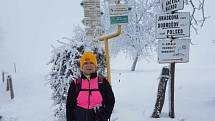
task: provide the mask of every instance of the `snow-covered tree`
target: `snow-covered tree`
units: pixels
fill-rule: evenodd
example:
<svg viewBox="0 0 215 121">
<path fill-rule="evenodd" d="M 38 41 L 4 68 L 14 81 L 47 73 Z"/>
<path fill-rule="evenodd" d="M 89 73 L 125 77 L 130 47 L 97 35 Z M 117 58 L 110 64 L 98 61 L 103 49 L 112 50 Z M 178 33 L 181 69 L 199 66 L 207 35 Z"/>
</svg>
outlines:
<svg viewBox="0 0 215 121">
<path fill-rule="evenodd" d="M 130 70 L 134 71 L 139 58 L 146 59 L 144 60 L 150 61 L 156 54 L 157 46 L 157 42 L 155 36 L 155 27 L 156 23 L 155 18 L 156 14 L 164 13 L 162 11 L 161 0 L 119 0 L 123 3 L 128 4 L 129 8 L 132 8 L 129 12 L 128 19 L 129 17 L 129 23 L 124 25 L 123 28 L 123 32 L 120 37 L 115 38 L 115 40 L 111 41 L 110 40 L 110 44 L 111 56 L 116 56 L 119 52 L 123 52 L 127 54 L 133 61 L 133 63 Z M 198 26 L 202 27 L 205 21 L 208 17 L 205 16 L 204 10 L 204 6 L 205 0 L 196 1 L 190 0 L 184 0 L 185 2 L 186 7 L 189 8 L 187 12 L 191 12 L 191 26 L 196 33 L 198 32 Z M 110 22 L 108 12 L 108 0 L 105 0 L 102 2 L 104 14 L 103 18 L 102 18 L 106 29 L 106 33 L 110 33 L 116 29 L 116 26 L 110 25 Z"/>
<path fill-rule="evenodd" d="M 129 19 L 129 23 L 124 25 L 123 27 L 123 31 L 122 35 L 118 37 L 114 40 L 110 42 L 111 54 L 112 55 L 116 55 L 121 51 L 126 53 L 130 57 L 134 60 L 131 70 L 134 71 L 138 60 L 141 57 L 147 60 L 147 59 L 151 57 L 157 44 L 155 40 L 155 16 L 160 10 L 159 0 L 124 0 L 124 3 L 128 4 L 129 8 L 131 8 L 128 15 Z M 109 24 L 108 25 L 108 20 L 103 20 L 106 21 L 106 28 L 109 28 L 109 32 L 114 30 L 114 26 Z M 108 6 L 108 3 L 105 5 Z M 105 19 L 109 19 L 107 18 L 102 18 Z M 107 12 L 104 13 L 108 13 L 108 10 Z"/>
<path fill-rule="evenodd" d="M 92 42 L 86 41 L 86 38 L 84 34 L 84 30 L 79 27 L 76 27 L 74 31 L 74 36 L 71 38 L 63 37 L 62 40 L 58 41 L 61 45 L 61 46 L 57 48 L 53 47 L 51 60 L 49 63 L 51 66 L 51 71 L 49 75 L 49 83 L 53 91 L 52 94 L 52 99 L 54 100 L 55 110 L 54 114 L 55 120 L 56 121 L 65 121 L 66 113 L 65 107 L 68 88 L 72 80 L 80 76 L 79 61 L 79 59 L 85 50 L 85 49 L 89 47 L 89 43 L 92 51 L 93 51 L 97 58 L 98 66 L 98 73 L 104 75 L 105 75 L 105 69 L 106 65 L 105 64 L 105 60 L 104 51 L 102 47 L 96 42 L 90 41 Z M 66 40 L 68 42 L 62 42 Z"/>
<path fill-rule="evenodd" d="M 205 6 L 205 0 L 197 0 L 199 1 L 193 0 L 185 0 L 185 5 L 189 5 L 186 7 L 189 7 L 190 11 L 189 11 L 191 14 L 191 25 L 192 29 L 196 32 L 197 35 L 198 33 L 198 28 L 201 27 L 199 28 L 203 27 L 206 20 L 207 19 L 211 17 L 205 15 L 204 6 L 205 8 L 204 4 Z"/>
</svg>

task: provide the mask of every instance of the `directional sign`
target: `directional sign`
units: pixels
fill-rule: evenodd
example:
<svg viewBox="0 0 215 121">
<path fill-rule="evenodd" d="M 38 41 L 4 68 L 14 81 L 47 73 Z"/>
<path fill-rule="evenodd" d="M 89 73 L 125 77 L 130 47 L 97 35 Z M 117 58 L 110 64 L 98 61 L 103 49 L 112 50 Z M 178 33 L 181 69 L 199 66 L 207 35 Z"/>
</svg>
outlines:
<svg viewBox="0 0 215 121">
<path fill-rule="evenodd" d="M 190 13 L 188 12 L 179 12 L 181 13 L 169 14 L 161 14 L 156 16 L 156 38 L 161 39 L 161 38 L 178 37 L 189 37 L 190 35 Z"/>
<path fill-rule="evenodd" d="M 110 18 L 111 24 L 117 24 L 128 23 L 128 16 L 111 16 Z"/>
<path fill-rule="evenodd" d="M 101 17 L 101 12 L 97 11 L 84 11 L 84 17 L 90 17 L 94 18 L 95 17 Z"/>
<path fill-rule="evenodd" d="M 104 34 L 105 31 L 103 27 L 99 26 L 96 26 L 95 32 L 95 36 L 102 36 L 100 35 Z"/>
<path fill-rule="evenodd" d="M 96 8 L 94 7 L 99 8 L 100 8 L 100 0 L 83 0 L 82 4 L 83 2 L 83 7 L 86 8 Z"/>
<path fill-rule="evenodd" d="M 184 8 L 184 0 L 162 0 L 162 10 L 167 13 L 170 12 L 180 10 Z"/>
<path fill-rule="evenodd" d="M 101 25 L 101 20 L 98 18 L 93 18 L 87 17 L 83 19 L 82 22 L 85 26 L 96 26 Z"/>
<path fill-rule="evenodd" d="M 109 5 L 110 4 L 112 4 L 116 3 L 116 0 L 108 0 Z"/>
<path fill-rule="evenodd" d="M 126 4 L 110 4 L 109 7 L 110 16 L 110 20 L 111 24 L 117 24 L 128 23 L 128 5 Z"/>
<path fill-rule="evenodd" d="M 109 8 L 110 16 L 115 16 L 128 15 L 128 5 L 126 4 L 111 4 L 113 5 L 109 5 Z"/>
<path fill-rule="evenodd" d="M 91 28 L 85 28 L 86 37 L 87 36 L 92 36 L 93 38 L 94 34 L 95 29 Z"/>
<path fill-rule="evenodd" d="M 84 17 L 100 17 L 101 16 L 100 7 L 100 0 L 83 0 L 82 4 L 83 2 L 84 12 Z"/>
<path fill-rule="evenodd" d="M 190 39 L 176 39 L 172 40 L 170 39 L 167 39 L 163 40 L 159 40 L 158 45 L 158 62 L 161 63 L 170 63 L 174 62 L 181 63 L 185 63 L 189 61 L 189 53 L 190 43 Z"/>
</svg>

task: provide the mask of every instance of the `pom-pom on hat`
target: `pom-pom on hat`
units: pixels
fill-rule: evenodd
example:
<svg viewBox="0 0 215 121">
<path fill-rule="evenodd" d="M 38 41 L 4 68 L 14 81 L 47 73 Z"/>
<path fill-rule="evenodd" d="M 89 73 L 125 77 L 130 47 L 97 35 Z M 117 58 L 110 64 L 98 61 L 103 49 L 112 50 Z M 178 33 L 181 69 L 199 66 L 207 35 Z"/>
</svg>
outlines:
<svg viewBox="0 0 215 121">
<path fill-rule="evenodd" d="M 93 53 L 94 52 L 84 52 L 80 59 L 80 68 L 82 68 L 85 62 L 91 62 L 96 66 L 97 66 L 97 62 L 96 57 Z"/>
</svg>

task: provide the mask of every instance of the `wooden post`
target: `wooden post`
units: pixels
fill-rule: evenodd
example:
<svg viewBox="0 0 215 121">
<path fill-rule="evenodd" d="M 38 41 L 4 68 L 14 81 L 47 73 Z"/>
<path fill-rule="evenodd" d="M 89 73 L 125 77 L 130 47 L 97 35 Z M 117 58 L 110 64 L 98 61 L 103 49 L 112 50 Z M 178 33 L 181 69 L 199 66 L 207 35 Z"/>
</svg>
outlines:
<svg viewBox="0 0 215 121">
<path fill-rule="evenodd" d="M 110 62 L 109 49 L 108 39 L 106 39 L 104 40 L 106 53 L 106 57 L 107 71 L 107 78 L 110 84 L 111 82 L 111 77 L 110 66 Z"/>
<path fill-rule="evenodd" d="M 99 37 L 100 42 L 101 41 L 104 41 L 105 45 L 106 58 L 107 70 L 107 75 L 108 77 L 107 78 L 109 83 L 111 84 L 111 79 L 110 64 L 109 53 L 109 49 L 108 40 L 115 37 L 119 36 L 121 33 L 122 29 L 121 25 L 118 25 L 117 31 L 113 33 L 109 34 L 111 35 L 106 35 Z"/>
</svg>

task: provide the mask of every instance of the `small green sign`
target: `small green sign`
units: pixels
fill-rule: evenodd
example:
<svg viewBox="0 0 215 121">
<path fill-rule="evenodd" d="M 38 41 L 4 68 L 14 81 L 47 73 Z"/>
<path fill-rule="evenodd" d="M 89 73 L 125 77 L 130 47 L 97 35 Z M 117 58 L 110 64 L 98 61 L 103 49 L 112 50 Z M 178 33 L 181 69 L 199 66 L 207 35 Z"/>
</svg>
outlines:
<svg viewBox="0 0 215 121">
<path fill-rule="evenodd" d="M 128 16 L 110 16 L 111 25 L 112 24 L 117 24 L 124 23 L 128 23 Z"/>
</svg>

